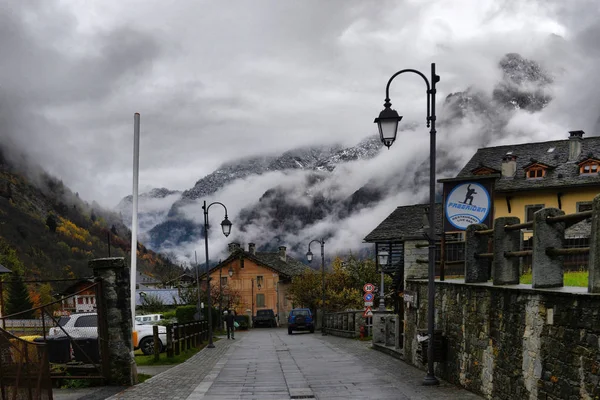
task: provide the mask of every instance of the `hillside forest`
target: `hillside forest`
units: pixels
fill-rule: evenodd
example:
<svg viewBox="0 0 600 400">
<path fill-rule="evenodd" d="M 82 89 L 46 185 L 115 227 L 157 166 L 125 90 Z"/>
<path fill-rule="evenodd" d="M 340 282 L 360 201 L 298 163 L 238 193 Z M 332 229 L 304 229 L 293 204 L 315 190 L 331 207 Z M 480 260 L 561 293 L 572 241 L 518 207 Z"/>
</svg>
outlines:
<svg viewBox="0 0 600 400">
<path fill-rule="evenodd" d="M 110 257 L 124 257 L 129 262 L 131 247 L 131 232 L 123 224 L 119 215 L 104 209 L 94 202 L 90 204 L 79 197 L 78 193 L 74 193 L 59 180 L 51 176 L 39 167 L 32 167 L 29 161 L 21 159 L 16 162 L 6 157 L 6 150 L 0 149 L 0 264 L 13 273 L 2 276 L 4 284 L 3 296 L 6 304 L 12 280 L 25 281 L 32 305 L 37 306 L 51 301 L 75 280 L 92 276 L 92 272 L 88 267 L 88 261 L 95 258 Z M 183 273 L 183 269 L 168 256 L 156 253 L 137 243 L 137 269 L 162 282 L 171 281 Z"/>
</svg>

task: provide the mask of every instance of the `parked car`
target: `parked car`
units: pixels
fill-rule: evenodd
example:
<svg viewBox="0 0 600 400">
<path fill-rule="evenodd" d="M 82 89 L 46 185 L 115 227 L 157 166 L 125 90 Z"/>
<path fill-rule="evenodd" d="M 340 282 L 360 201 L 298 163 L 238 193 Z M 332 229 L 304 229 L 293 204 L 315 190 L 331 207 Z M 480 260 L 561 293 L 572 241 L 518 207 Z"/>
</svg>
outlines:
<svg viewBox="0 0 600 400">
<path fill-rule="evenodd" d="M 259 326 L 276 327 L 277 325 L 275 314 L 272 309 L 265 309 L 263 310 L 257 310 L 256 315 L 253 319 L 253 326 L 255 327 Z"/>
<path fill-rule="evenodd" d="M 144 315 L 136 315 L 135 319 L 137 323 L 141 324 L 142 325 L 151 324 L 155 324 L 158 322 L 163 320 L 164 318 L 162 314 L 148 314 Z"/>
<path fill-rule="evenodd" d="M 61 316 L 58 322 L 60 327 L 54 327 L 49 329 L 48 337 L 63 337 L 67 335 L 72 338 L 91 338 L 93 339 L 98 337 L 98 322 L 96 313 L 76 313 L 69 316 Z M 153 325 L 138 324 L 136 320 L 133 337 L 134 343 L 134 349 L 141 349 L 145 355 L 154 354 Z M 164 351 L 166 347 L 166 327 L 162 326 L 158 326 L 158 330 L 160 343 L 160 352 Z"/>
<path fill-rule="evenodd" d="M 288 334 L 291 335 L 294 330 L 308 330 L 312 333 L 314 333 L 315 326 L 314 325 L 314 321 L 311 310 L 307 308 L 299 308 L 295 309 L 292 309 L 288 317 Z"/>
</svg>

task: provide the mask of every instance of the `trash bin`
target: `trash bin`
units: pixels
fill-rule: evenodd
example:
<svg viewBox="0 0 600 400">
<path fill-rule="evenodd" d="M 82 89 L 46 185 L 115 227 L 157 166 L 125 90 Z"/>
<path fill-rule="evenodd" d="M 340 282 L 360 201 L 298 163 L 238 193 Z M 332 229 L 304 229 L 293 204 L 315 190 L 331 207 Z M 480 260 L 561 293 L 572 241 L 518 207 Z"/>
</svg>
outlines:
<svg viewBox="0 0 600 400">
<path fill-rule="evenodd" d="M 70 343 L 68 337 L 47 337 L 46 340 L 47 351 L 50 364 L 51 363 L 66 363 L 70 361 Z"/>
<path fill-rule="evenodd" d="M 444 362 L 446 359 L 446 353 L 447 347 L 446 338 L 443 334 L 443 330 L 434 330 L 433 349 L 433 362 Z M 429 343 L 428 332 L 427 330 L 417 330 L 418 345 L 416 357 L 423 364 L 427 364 L 428 350 Z"/>
<path fill-rule="evenodd" d="M 97 364 L 100 362 L 100 356 L 99 351 L 98 338 L 74 338 L 73 349 L 74 357 L 75 361 L 78 361 L 87 364 L 91 362 Z"/>
</svg>

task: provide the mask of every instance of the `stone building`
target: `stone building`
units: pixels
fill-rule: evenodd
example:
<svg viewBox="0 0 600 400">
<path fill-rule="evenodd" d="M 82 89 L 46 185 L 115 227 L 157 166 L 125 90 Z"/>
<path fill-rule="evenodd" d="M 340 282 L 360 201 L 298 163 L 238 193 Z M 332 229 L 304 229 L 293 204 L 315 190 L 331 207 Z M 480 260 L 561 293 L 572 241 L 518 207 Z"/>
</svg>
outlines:
<svg viewBox="0 0 600 400">
<path fill-rule="evenodd" d="M 427 231 L 429 205 L 425 204 L 399 206 L 371 232 L 365 237 L 364 242 L 375 244 L 375 255 L 381 250 L 389 251 L 390 257 L 388 266 L 384 268 L 384 272 L 393 278 L 396 296 L 393 303 L 395 312 L 400 313 L 402 305 L 401 296 L 404 289 L 404 283 L 407 278 L 426 278 L 428 274 L 428 242 L 425 235 Z M 442 211 L 440 204 L 436 204 L 436 232 L 441 231 Z"/>
</svg>

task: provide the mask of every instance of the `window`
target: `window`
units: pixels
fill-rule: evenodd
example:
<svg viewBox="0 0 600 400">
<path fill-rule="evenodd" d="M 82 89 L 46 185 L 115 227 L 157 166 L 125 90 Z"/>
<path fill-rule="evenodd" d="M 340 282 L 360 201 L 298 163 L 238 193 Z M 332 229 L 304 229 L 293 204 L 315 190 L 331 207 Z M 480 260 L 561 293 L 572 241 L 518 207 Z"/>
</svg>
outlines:
<svg viewBox="0 0 600 400">
<path fill-rule="evenodd" d="M 526 222 L 528 222 L 533 221 L 534 215 L 534 213 L 544 208 L 544 204 L 538 204 L 536 205 L 529 205 L 525 206 L 525 210 Z"/>
<path fill-rule="evenodd" d="M 258 289 L 264 287 L 264 281 L 263 276 L 257 276 L 256 281 Z"/>
<path fill-rule="evenodd" d="M 596 161 L 590 161 L 580 165 L 580 174 L 585 175 L 598 174 L 599 168 L 600 163 Z"/>
<path fill-rule="evenodd" d="M 77 299 L 77 303 L 79 304 L 83 304 L 83 297 L 78 297 Z"/>
<path fill-rule="evenodd" d="M 256 298 L 257 307 L 265 307 L 265 295 L 263 294 L 258 294 L 257 293 Z"/>
<path fill-rule="evenodd" d="M 88 316 L 82 316 L 78 318 L 75 322 L 74 326 L 77 327 L 97 327 L 97 316 L 95 315 L 90 315 Z"/>
<path fill-rule="evenodd" d="M 577 205 L 577 212 L 591 211 L 592 209 L 592 202 L 578 202 Z"/>
<path fill-rule="evenodd" d="M 227 277 L 221 277 L 221 286 L 226 286 L 227 284 Z"/>
<path fill-rule="evenodd" d="M 530 179 L 534 179 L 543 178 L 545 175 L 545 169 L 541 168 L 532 168 L 527 171 L 527 178 Z"/>
</svg>

